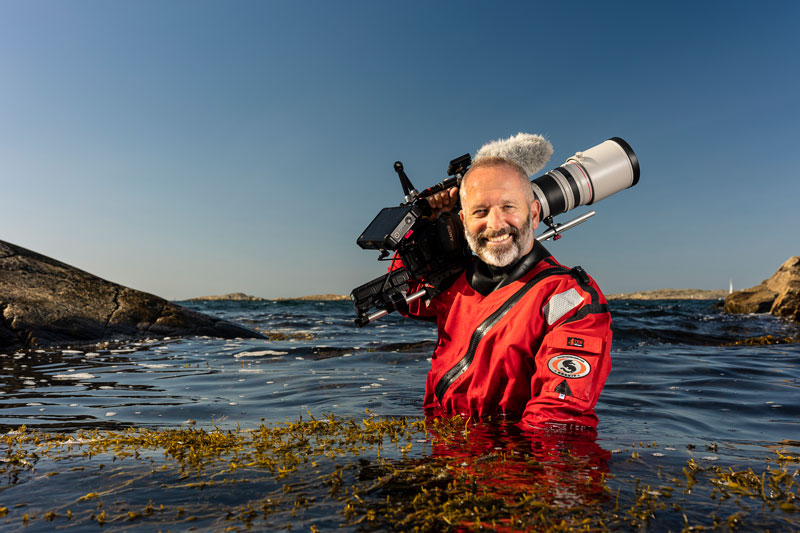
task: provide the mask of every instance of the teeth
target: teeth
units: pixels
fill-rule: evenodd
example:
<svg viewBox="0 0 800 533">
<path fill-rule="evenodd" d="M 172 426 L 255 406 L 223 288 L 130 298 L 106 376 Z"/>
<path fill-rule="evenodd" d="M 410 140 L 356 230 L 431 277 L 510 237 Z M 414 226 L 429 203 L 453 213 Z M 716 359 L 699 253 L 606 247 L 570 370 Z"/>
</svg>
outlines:
<svg viewBox="0 0 800 533">
<path fill-rule="evenodd" d="M 509 235 L 506 234 L 506 235 L 495 237 L 488 238 L 489 242 L 500 242 L 505 241 L 508 237 L 509 239 Z"/>
</svg>

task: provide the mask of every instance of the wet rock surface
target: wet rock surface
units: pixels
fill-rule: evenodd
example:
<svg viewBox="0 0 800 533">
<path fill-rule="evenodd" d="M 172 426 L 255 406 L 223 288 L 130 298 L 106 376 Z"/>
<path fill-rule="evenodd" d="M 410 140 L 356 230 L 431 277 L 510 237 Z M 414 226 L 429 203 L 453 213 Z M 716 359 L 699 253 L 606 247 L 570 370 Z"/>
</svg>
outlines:
<svg viewBox="0 0 800 533">
<path fill-rule="evenodd" d="M 725 298 L 724 307 L 725 311 L 731 313 L 769 313 L 795 321 L 800 323 L 800 256 L 792 256 L 771 277 L 763 281 L 760 285 L 730 294 Z"/>
<path fill-rule="evenodd" d="M 0 350 L 66 344 L 86 344 L 100 341 L 152 337 L 204 335 L 225 338 L 263 338 L 261 334 L 240 326 L 181 307 L 157 296 L 132 289 L 108 281 L 56 260 L 4 241 L 0 241 Z"/>
</svg>

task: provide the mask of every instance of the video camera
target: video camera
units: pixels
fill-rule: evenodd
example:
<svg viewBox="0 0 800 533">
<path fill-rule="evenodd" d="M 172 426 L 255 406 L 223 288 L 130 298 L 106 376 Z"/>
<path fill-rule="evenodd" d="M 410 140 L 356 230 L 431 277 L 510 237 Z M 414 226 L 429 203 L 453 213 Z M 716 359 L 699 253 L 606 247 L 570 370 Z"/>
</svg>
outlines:
<svg viewBox="0 0 800 533">
<path fill-rule="evenodd" d="M 459 186 L 462 178 L 472 163 L 470 155 L 466 154 L 451 161 L 447 173 L 450 177 L 420 193 L 414 188 L 399 161 L 393 165 L 405 194 L 405 202 L 399 206 L 383 208 L 357 239 L 357 244 L 363 249 L 380 250 L 379 260 L 385 260 L 393 250 L 403 266 L 352 290 L 351 295 L 357 314 L 355 324 L 361 327 L 395 310 L 407 308 L 408 304 L 423 297 L 431 298 L 448 287 L 471 261 L 471 253 L 467 245 L 461 220 L 455 212 L 442 212 L 435 219 L 426 199 L 435 193 Z M 638 159 L 629 144 L 617 136 L 582 152 L 578 152 L 562 165 L 531 181 L 534 196 L 540 201 L 542 221 L 550 229 L 537 237 L 540 242 L 552 238 L 558 240 L 563 232 L 583 222 L 594 215 L 592 211 L 562 224 L 554 223 L 553 217 L 583 205 L 590 205 L 637 183 L 640 175 Z M 420 285 L 420 290 L 408 295 L 411 285 Z"/>
</svg>

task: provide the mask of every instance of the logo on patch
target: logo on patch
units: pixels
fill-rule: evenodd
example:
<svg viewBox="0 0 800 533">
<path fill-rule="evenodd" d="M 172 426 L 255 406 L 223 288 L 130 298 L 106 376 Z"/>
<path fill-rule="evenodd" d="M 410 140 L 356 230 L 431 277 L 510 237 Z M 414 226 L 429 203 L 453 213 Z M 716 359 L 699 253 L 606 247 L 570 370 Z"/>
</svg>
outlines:
<svg viewBox="0 0 800 533">
<path fill-rule="evenodd" d="M 591 366 L 588 361 L 576 355 L 564 354 L 552 357 L 547 364 L 550 371 L 560 376 L 567 378 L 580 378 L 589 374 L 591 370 Z"/>
<path fill-rule="evenodd" d="M 567 346 L 579 347 L 583 347 L 584 345 L 584 341 L 582 338 L 572 337 L 568 337 L 567 340 Z"/>
</svg>

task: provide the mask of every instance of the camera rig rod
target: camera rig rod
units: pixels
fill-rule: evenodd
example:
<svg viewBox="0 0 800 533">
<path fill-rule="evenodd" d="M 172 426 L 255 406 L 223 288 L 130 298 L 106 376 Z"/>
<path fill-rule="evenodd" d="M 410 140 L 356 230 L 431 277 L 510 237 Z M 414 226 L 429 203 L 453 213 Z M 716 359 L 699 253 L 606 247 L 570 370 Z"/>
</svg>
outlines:
<svg viewBox="0 0 800 533">
<path fill-rule="evenodd" d="M 360 327 L 389 314 L 389 311 L 382 309 L 371 314 L 362 319 L 356 320 L 356 325 Z M 406 303 L 409 304 L 428 295 L 428 291 L 425 289 L 421 289 L 410 295 L 404 296 Z"/>
<path fill-rule="evenodd" d="M 551 238 L 557 241 L 560 237 L 562 232 L 566 231 L 584 222 L 596 214 L 596 211 L 591 211 L 584 214 L 562 224 L 556 224 L 552 225 L 548 224 L 550 228 L 549 230 L 536 237 L 536 240 L 542 242 Z"/>
</svg>

